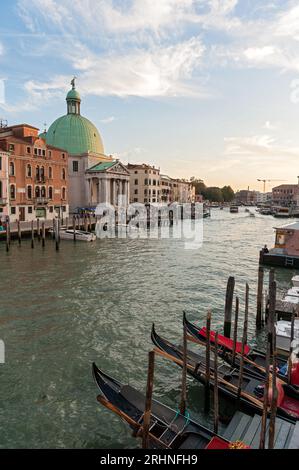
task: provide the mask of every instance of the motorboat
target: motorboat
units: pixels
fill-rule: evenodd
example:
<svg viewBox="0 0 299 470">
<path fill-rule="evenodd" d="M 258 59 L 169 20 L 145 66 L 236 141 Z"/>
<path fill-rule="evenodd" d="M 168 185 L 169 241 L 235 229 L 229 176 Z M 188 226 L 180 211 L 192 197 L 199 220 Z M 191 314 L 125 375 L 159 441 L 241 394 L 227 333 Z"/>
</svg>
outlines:
<svg viewBox="0 0 299 470">
<path fill-rule="evenodd" d="M 59 236 L 61 240 L 71 240 L 82 241 L 91 242 L 96 240 L 96 235 L 93 233 L 81 230 L 66 229 L 62 228 L 61 228 L 59 232 Z M 49 229 L 49 233 L 53 235 L 53 229 Z"/>
<path fill-rule="evenodd" d="M 281 320 L 276 323 L 276 345 L 277 349 L 288 353 L 290 352 L 291 340 L 291 322 L 289 321 Z M 298 340 L 297 341 L 299 345 L 299 319 L 295 319 L 294 324 L 294 340 Z"/>
<path fill-rule="evenodd" d="M 294 287 L 298 287 L 299 289 L 299 275 L 295 275 L 297 276 L 293 276 L 292 281 L 292 283 Z"/>
<path fill-rule="evenodd" d="M 231 205 L 233 206 L 230 206 L 230 213 L 238 213 L 239 211 L 239 207 L 235 205 Z"/>
</svg>

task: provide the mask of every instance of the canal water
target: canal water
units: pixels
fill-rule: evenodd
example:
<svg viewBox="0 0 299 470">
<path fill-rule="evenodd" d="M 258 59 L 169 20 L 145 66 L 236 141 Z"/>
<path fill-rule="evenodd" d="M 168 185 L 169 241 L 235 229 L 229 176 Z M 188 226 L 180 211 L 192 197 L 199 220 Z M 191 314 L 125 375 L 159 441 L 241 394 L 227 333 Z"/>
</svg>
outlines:
<svg viewBox="0 0 299 470">
<path fill-rule="evenodd" d="M 131 437 L 128 427 L 117 417 L 96 402 L 97 391 L 91 375 L 92 360 L 111 375 L 143 391 L 146 383 L 147 353 L 151 349 L 150 332 L 153 321 L 158 332 L 171 340 L 180 341 L 182 334 L 182 311 L 186 310 L 190 319 L 203 324 L 208 308 L 212 310 L 213 327 L 222 328 L 226 283 L 229 275 L 236 276 L 236 290 L 241 299 L 241 310 L 243 315 L 245 283 L 250 283 L 249 340 L 254 345 L 263 346 L 264 332 L 257 334 L 255 328 L 255 300 L 259 249 L 266 243 L 272 247 L 274 238 L 273 226 L 283 224 L 273 218 L 259 215 L 252 219 L 243 210 L 238 214 L 231 214 L 226 210 L 213 209 L 211 219 L 204 220 L 204 242 L 201 249 L 187 251 L 180 240 L 135 240 L 113 239 L 98 240 L 94 243 L 62 242 L 60 252 L 56 252 L 53 242 L 49 239 L 44 250 L 38 242 L 32 251 L 29 241 L 24 241 L 20 248 L 15 240 L 8 255 L 5 250 L 5 243 L 0 243 L 0 338 L 4 341 L 6 350 L 6 364 L 0 364 L 0 448 L 134 448 L 139 445 L 137 440 Z M 154 396 L 177 410 L 179 404 L 181 369 L 159 358 L 156 363 L 154 389 Z M 212 426 L 212 415 L 205 415 L 203 408 L 203 386 L 188 378 L 188 408 L 192 417 Z M 280 296 L 289 285 L 293 271 L 277 270 Z M 232 411 L 223 404 L 221 412 L 224 418 Z"/>
</svg>

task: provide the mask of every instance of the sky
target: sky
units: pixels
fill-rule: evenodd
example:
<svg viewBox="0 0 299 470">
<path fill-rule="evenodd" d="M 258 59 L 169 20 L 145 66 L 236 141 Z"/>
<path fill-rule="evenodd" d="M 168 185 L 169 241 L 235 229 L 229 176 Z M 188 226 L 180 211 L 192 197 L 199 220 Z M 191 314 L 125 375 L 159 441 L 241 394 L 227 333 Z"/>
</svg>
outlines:
<svg viewBox="0 0 299 470">
<path fill-rule="evenodd" d="M 106 153 L 114 155 L 124 162 L 153 164 L 171 177 L 202 178 L 207 185 L 231 185 L 235 190 L 247 188 L 262 190 L 263 186 L 257 179 L 275 180 L 267 184 L 267 190 L 278 184 L 297 182 L 299 155 L 299 2 L 286 0 L 0 0 L 0 118 L 6 119 L 10 125 L 25 122 L 41 129 L 66 112 L 65 96 L 73 76 L 77 76 L 77 88 L 82 98 L 81 113 L 97 126 L 102 136 Z"/>
</svg>

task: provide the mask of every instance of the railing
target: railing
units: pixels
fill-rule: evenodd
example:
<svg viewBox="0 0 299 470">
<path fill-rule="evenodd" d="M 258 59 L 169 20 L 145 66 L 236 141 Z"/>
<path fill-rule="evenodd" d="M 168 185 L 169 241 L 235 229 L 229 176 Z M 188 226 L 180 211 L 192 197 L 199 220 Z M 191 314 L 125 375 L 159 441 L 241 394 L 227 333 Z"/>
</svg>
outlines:
<svg viewBox="0 0 299 470">
<path fill-rule="evenodd" d="M 49 198 L 45 197 L 38 197 L 34 199 L 34 202 L 38 205 L 43 205 L 48 204 L 49 200 Z"/>
<path fill-rule="evenodd" d="M 0 206 L 5 206 L 7 203 L 7 198 L 0 198 Z"/>
<path fill-rule="evenodd" d="M 36 176 L 35 178 L 35 182 L 37 183 L 41 183 L 45 184 L 46 182 L 46 177 L 44 176 Z"/>
</svg>

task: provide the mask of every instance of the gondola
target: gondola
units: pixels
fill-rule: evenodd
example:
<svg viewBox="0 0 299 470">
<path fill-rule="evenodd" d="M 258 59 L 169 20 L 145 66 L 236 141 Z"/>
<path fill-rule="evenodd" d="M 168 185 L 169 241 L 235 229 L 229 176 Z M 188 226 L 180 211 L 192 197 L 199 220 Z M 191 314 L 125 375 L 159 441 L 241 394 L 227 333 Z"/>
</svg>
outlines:
<svg viewBox="0 0 299 470">
<path fill-rule="evenodd" d="M 149 432 L 149 445 L 151 449 L 222 449 L 233 448 L 234 444 L 222 438 L 198 423 L 187 417 L 155 400 L 152 400 L 151 418 Z M 120 382 L 112 378 L 103 372 L 93 363 L 92 368 L 93 376 L 101 394 L 96 398 L 102 405 L 114 412 L 127 423 L 133 430 L 135 436 L 142 434 L 143 419 L 145 404 L 145 396 L 134 388 L 128 385 L 124 385 Z"/>
<path fill-rule="evenodd" d="M 245 345 L 244 354 L 244 371 L 249 375 L 258 379 L 262 379 L 265 378 L 266 372 L 265 368 L 266 366 L 266 354 L 263 352 Z M 242 342 L 236 342 L 236 350 L 235 361 L 233 361 L 233 340 L 218 334 L 218 355 L 229 364 L 239 368 L 242 349 Z M 207 336 L 205 327 L 201 328 L 188 321 L 184 312 L 183 322 L 189 334 L 203 345 L 207 344 L 206 343 Z M 277 358 L 278 375 L 279 379 L 286 383 L 288 379 L 286 373 L 282 371 L 287 369 L 287 360 L 281 357 Z M 212 345 L 214 345 L 215 337 L 215 331 L 210 331 L 210 340 Z M 299 387 L 290 380 L 294 389 L 294 393 L 297 392 L 299 400 Z M 291 379 L 296 376 L 295 374 L 291 374 Z"/>
<path fill-rule="evenodd" d="M 264 380 L 256 378 L 244 373 L 242 378 L 241 391 L 238 402 L 241 409 L 245 411 L 262 414 L 263 408 Z M 277 415 L 291 422 L 296 422 L 299 418 L 299 403 L 296 391 L 290 386 L 277 379 L 277 389 L 278 393 L 277 408 Z M 218 381 L 219 393 L 236 402 L 238 395 L 239 373 L 238 369 L 231 367 L 227 363 L 223 362 L 218 365 Z M 177 346 L 162 338 L 157 334 L 153 325 L 151 336 L 153 342 L 158 349 L 164 356 L 181 366 L 183 365 L 183 351 L 181 346 Z M 187 371 L 196 379 L 205 385 L 206 382 L 206 356 L 205 352 L 194 353 L 193 351 L 187 350 Z M 211 374 L 209 386 L 213 389 L 214 383 L 214 361 L 210 360 L 210 366 Z"/>
</svg>

